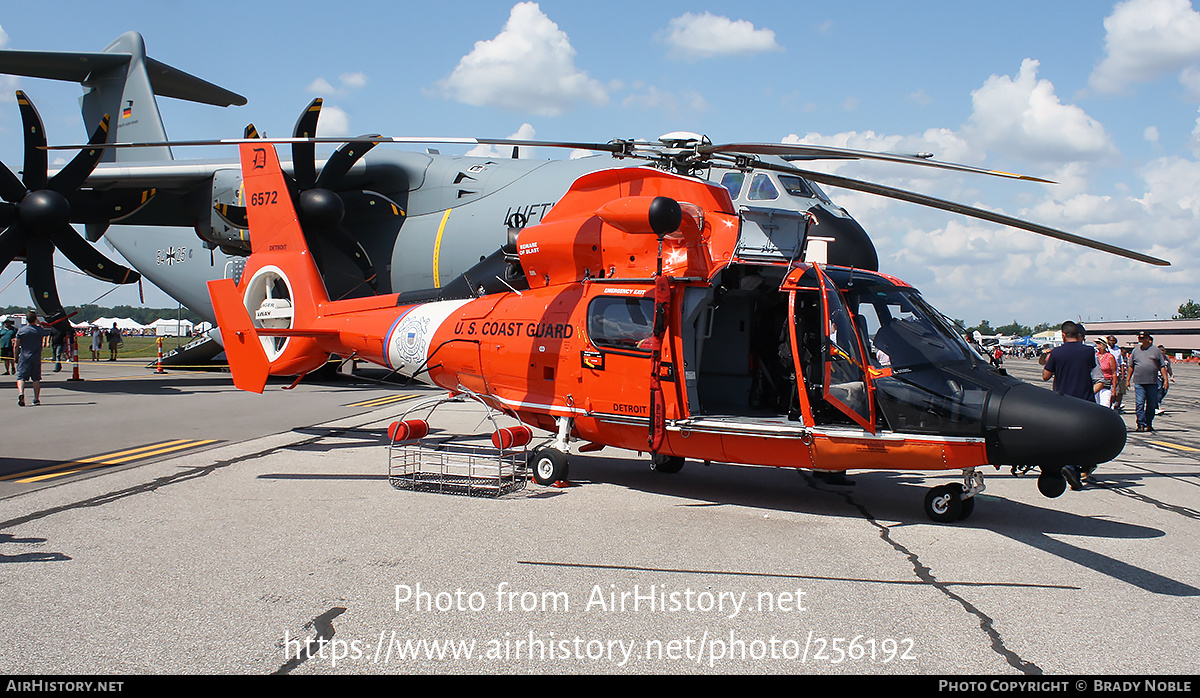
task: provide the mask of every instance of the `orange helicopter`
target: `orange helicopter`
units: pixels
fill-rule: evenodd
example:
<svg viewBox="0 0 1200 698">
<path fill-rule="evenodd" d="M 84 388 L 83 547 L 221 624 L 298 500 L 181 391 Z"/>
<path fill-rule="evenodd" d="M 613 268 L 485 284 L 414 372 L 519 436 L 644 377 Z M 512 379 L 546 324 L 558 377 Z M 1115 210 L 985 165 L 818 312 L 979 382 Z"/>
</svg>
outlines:
<svg viewBox="0 0 1200 698">
<path fill-rule="evenodd" d="M 554 436 L 531 453 L 532 477 L 543 486 L 567 478 L 570 447 L 585 451 L 608 445 L 651 454 L 652 469 L 677 473 L 687 459 L 796 468 L 833 475 L 852 470 L 962 471 L 963 481 L 931 488 L 924 500 L 925 514 L 939 523 L 966 519 L 984 489 L 982 466 L 1040 467 L 1039 490 L 1049 498 L 1063 494 L 1063 466 L 1098 464 L 1118 456 L 1125 443 L 1125 425 L 1112 410 L 1023 383 L 994 368 L 962 339 L 959 329 L 902 280 L 878 272 L 826 264 L 827 241 L 801 225 L 792 257 L 764 256 L 739 244 L 743 221 L 725 186 L 652 167 L 619 167 L 581 176 L 538 224 L 522 228 L 508 248 L 501 290 L 468 280 L 461 298 L 402 294 L 331 301 L 306 243 L 274 146 L 264 142 L 239 145 L 253 249 L 240 279 L 208 282 L 236 387 L 262 393 L 269 375 L 304 376 L 335 355 L 365 359 L 454 392 L 466 394 Z"/>
</svg>

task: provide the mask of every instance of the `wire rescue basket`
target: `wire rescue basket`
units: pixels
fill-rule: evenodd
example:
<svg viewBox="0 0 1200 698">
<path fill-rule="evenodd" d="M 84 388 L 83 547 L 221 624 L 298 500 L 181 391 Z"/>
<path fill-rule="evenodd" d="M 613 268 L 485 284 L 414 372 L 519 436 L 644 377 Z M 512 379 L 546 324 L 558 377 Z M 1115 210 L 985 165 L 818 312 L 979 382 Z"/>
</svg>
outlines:
<svg viewBox="0 0 1200 698">
<path fill-rule="evenodd" d="M 496 429 L 489 435 L 430 434 L 429 421 L 436 409 L 448 403 L 462 403 L 462 396 L 455 396 L 415 405 L 389 427 L 389 482 L 396 489 L 485 497 L 498 497 L 525 489 L 527 478 L 527 445 L 532 437 L 532 429 L 520 424 L 501 428 L 496 423 L 496 414 L 488 407 L 487 418 Z M 411 415 L 426 410 L 426 419 L 412 419 Z"/>
</svg>

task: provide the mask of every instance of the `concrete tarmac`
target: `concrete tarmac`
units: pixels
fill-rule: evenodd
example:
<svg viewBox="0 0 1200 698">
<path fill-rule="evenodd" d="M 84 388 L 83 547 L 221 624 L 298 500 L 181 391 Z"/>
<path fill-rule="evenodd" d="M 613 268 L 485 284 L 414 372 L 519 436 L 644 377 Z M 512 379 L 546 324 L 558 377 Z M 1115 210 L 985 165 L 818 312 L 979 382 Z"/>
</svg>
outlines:
<svg viewBox="0 0 1200 698">
<path fill-rule="evenodd" d="M 0 381 L 4 479 L 0 480 L 0 598 L 8 618 L 0 629 L 0 672 L 30 674 L 234 673 L 239 674 L 512 673 L 1193 674 L 1200 631 L 1200 558 L 1195 549 L 1200 520 L 1200 368 L 1180 364 L 1155 435 L 1132 434 L 1120 458 L 1099 468 L 1087 488 L 1050 500 L 1038 494 L 1035 477 L 986 469 L 986 490 L 968 521 L 934 525 L 921 511 L 928 487 L 960 478 L 899 472 L 853 472 L 853 487 L 832 487 L 799 470 L 689 463 L 675 476 L 652 472 L 637 454 L 613 449 L 571 457 L 571 488 L 529 487 L 497 499 L 392 489 L 385 426 L 427 392 L 349 379 L 285 389 L 273 382 L 264 396 L 236 392 L 226 374 L 152 374 L 138 364 L 85 365 L 83 384 L 49 376 L 40 408 L 17 408 L 11 384 Z M 489 433 L 478 406 L 453 405 L 439 409 L 432 423 L 444 433 Z M 1041 384 L 1035 361 L 1009 360 L 1011 373 Z"/>
</svg>

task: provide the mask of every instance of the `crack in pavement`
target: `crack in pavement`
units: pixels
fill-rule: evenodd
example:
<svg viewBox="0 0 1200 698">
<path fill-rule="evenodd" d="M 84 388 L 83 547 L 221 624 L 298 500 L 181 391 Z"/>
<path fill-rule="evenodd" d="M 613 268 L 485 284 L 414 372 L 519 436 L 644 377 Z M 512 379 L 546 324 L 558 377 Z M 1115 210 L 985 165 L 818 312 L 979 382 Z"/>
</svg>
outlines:
<svg viewBox="0 0 1200 698">
<path fill-rule="evenodd" d="M 286 675 L 315 655 L 324 658 L 324 648 L 336 633 L 332 623 L 333 619 L 348 611 L 343 607 L 334 607 L 305 624 L 304 629 L 314 629 L 317 633 L 315 637 L 307 638 L 303 641 L 286 637 L 276 646 L 282 648 L 287 656 L 290 645 L 295 642 L 297 646 L 303 646 L 303 651 L 296 651 L 296 656 L 274 671 L 271 675 Z M 312 650 L 314 642 L 318 647 L 317 651 Z"/>
<path fill-rule="evenodd" d="M 1032 662 L 1027 661 L 1005 646 L 1002 636 L 995 627 L 994 620 L 964 598 L 950 590 L 946 584 L 938 581 L 928 566 L 921 562 L 919 556 L 891 537 L 890 527 L 881 523 L 861 504 L 854 500 L 853 493 L 821 488 L 812 476 L 802 471 L 802 475 L 810 487 L 816 490 L 840 496 L 851 506 L 859 511 L 868 522 L 879 530 L 880 538 L 908 559 L 917 577 L 922 581 L 958 603 L 971 615 L 979 619 L 980 628 L 990 639 L 992 649 L 1004 658 L 1009 665 L 1026 675 L 1043 675 L 1043 670 Z"/>
</svg>

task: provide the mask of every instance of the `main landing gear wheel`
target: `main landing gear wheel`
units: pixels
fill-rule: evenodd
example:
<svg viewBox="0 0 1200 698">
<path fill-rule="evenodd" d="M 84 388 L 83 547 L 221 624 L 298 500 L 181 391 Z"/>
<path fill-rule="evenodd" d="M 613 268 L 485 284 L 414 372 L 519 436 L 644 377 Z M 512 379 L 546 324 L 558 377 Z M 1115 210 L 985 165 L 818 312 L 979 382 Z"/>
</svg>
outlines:
<svg viewBox="0 0 1200 698">
<path fill-rule="evenodd" d="M 538 485 L 549 486 L 558 481 L 567 479 L 568 469 L 568 461 L 567 454 L 554 448 L 542 448 L 531 453 L 530 462 L 534 480 Z"/>
<path fill-rule="evenodd" d="M 931 520 L 941 523 L 950 523 L 965 519 L 973 512 L 974 504 L 974 497 L 963 498 L 963 486 L 957 482 L 932 488 L 926 495 L 924 503 L 925 512 Z"/>
<path fill-rule="evenodd" d="M 651 469 L 656 472 L 671 474 L 678 473 L 683 467 L 685 460 L 683 457 L 675 456 L 668 456 L 660 454 L 653 454 L 651 461 Z"/>
<path fill-rule="evenodd" d="M 1060 471 L 1048 470 L 1043 470 L 1037 481 L 1037 485 L 1040 493 L 1049 498 L 1056 498 L 1063 494 L 1068 484 Z"/>
</svg>

